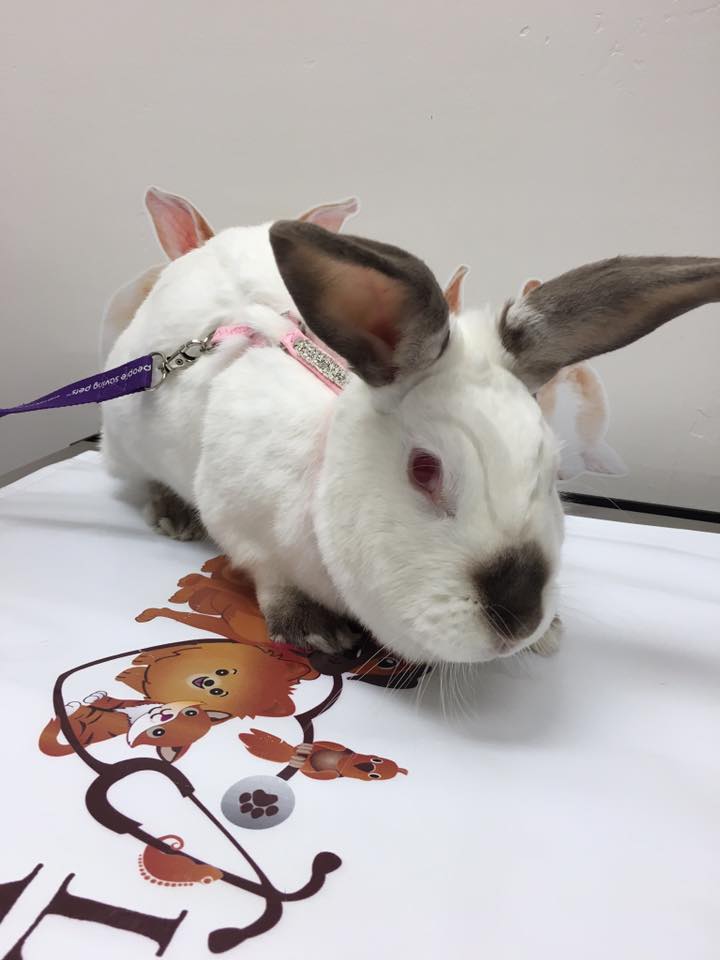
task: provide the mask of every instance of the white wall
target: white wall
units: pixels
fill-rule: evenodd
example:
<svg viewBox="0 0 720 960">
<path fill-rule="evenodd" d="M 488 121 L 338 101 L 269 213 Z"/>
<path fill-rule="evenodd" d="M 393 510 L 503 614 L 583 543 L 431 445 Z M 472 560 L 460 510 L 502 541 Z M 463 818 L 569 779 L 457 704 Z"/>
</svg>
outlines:
<svg viewBox="0 0 720 960">
<path fill-rule="evenodd" d="M 405 245 L 426 258 L 443 280 L 463 260 L 472 266 L 466 299 L 503 301 L 529 274 L 547 277 L 586 260 L 622 253 L 720 254 L 720 4 L 706 0 L 493 0 L 364 0 L 356 5 L 332 0 L 218 0 L 203 4 L 189 0 L 36 2 L 5 0 L 0 55 L 2 111 L 2 349 L 0 353 L 0 405 L 20 402 L 96 370 L 96 333 L 103 304 L 113 289 L 159 257 L 142 205 L 143 190 L 150 182 L 193 199 L 215 227 L 293 214 L 316 202 L 357 194 L 364 203 L 356 230 Z M 720 509 L 720 306 L 704 308 L 597 365 L 610 395 L 614 416 L 608 438 L 630 466 L 629 478 L 574 483 L 575 489 Z M 0 423 L 0 474 L 94 430 L 97 414 L 89 409 L 12 417 Z"/>
</svg>

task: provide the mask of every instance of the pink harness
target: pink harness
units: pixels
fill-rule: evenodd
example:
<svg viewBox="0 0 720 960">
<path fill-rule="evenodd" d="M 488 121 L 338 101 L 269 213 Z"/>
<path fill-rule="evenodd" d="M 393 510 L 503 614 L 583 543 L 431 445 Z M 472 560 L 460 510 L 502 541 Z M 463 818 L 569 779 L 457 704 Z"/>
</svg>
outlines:
<svg viewBox="0 0 720 960">
<path fill-rule="evenodd" d="M 282 314 L 296 326 L 280 340 L 279 345 L 284 351 L 311 372 L 335 394 L 341 393 L 348 380 L 346 361 L 332 351 L 308 330 L 306 335 L 302 328 L 307 329 L 298 316 L 288 311 Z M 264 347 L 273 345 L 263 334 L 246 325 L 230 325 L 217 328 L 208 341 L 210 348 L 228 339 L 239 336 L 246 337 L 249 347 L 259 346 Z"/>
<path fill-rule="evenodd" d="M 168 355 L 155 351 L 126 362 L 114 368 L 64 386 L 33 401 L 6 408 L 0 408 L 0 418 L 17 413 L 94 403 L 102 403 L 113 399 L 158 389 L 168 376 L 174 372 L 191 366 L 206 352 L 226 339 L 239 336 L 246 338 L 248 346 L 273 346 L 272 342 L 258 331 L 247 325 L 221 326 L 203 339 L 189 340 Z M 345 360 L 333 352 L 306 328 L 300 317 L 288 311 L 283 314 L 295 327 L 280 340 L 279 346 L 312 373 L 335 394 L 339 394 L 348 382 L 348 366 Z"/>
</svg>

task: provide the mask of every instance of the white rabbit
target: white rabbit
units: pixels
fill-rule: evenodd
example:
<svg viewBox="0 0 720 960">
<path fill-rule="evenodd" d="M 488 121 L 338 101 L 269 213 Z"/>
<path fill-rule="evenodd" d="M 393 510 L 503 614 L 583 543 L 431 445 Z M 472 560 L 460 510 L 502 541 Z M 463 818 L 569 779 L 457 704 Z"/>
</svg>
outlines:
<svg viewBox="0 0 720 960">
<path fill-rule="evenodd" d="M 480 661 L 510 654 L 542 640 L 553 625 L 563 517 L 555 487 L 557 444 L 532 394 L 562 367 L 633 341 L 672 317 L 720 296 L 720 260 L 684 258 L 619 258 L 574 270 L 508 303 L 500 315 L 467 311 L 452 315 L 430 270 L 409 253 L 374 241 L 338 236 L 310 222 L 281 221 L 265 227 L 225 230 L 169 264 L 109 355 L 110 367 L 155 349 L 167 353 L 188 339 L 205 337 L 221 325 L 241 324 L 260 333 L 269 346 L 250 348 L 248 337 L 229 338 L 153 392 L 113 401 L 104 408 L 104 448 L 113 470 L 124 477 L 162 483 L 192 507 L 234 564 L 252 573 L 272 637 L 328 649 L 349 642 L 357 621 L 399 655 L 415 661 Z M 310 330 L 348 361 L 353 371 L 339 397 L 276 344 L 294 328 L 284 311 L 297 307 Z M 272 253 L 287 290 L 274 272 Z M 193 233 L 187 217 L 179 230 Z"/>
<path fill-rule="evenodd" d="M 194 539 L 206 535 L 196 509 L 158 478 L 149 484 L 146 471 L 132 469 L 131 462 L 122 452 L 122 442 L 117 451 L 117 465 L 112 442 L 104 439 L 103 446 L 106 462 L 111 471 L 125 480 L 128 490 L 145 503 L 147 520 L 158 532 L 180 540 Z M 294 309 L 294 305 L 279 274 L 268 238 L 269 223 L 225 232 L 225 238 L 233 240 L 232 253 L 239 275 L 239 302 L 265 304 L 281 311 Z M 185 198 L 152 187 L 146 193 L 145 202 L 153 221 L 160 244 L 172 262 L 198 248 L 214 236 L 214 232 L 200 212 Z M 117 354 L 113 346 L 145 301 L 166 266 L 156 264 L 115 292 L 105 310 L 100 339 L 102 362 Z M 313 207 L 298 217 L 301 222 L 313 223 L 332 231 L 339 231 L 347 220 L 357 213 L 359 206 L 355 197 L 343 201 L 328 203 Z M 148 334 L 153 343 L 162 344 L 161 349 L 166 350 L 179 346 L 176 337 L 194 338 L 194 327 L 186 325 L 183 332 L 168 331 L 167 339 L 159 335 L 159 329 Z"/>
</svg>

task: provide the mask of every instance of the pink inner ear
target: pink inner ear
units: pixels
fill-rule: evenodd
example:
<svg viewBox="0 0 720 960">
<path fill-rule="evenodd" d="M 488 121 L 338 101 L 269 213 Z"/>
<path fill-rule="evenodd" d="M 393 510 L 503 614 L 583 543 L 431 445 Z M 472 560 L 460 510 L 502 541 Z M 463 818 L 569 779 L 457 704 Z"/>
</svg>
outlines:
<svg viewBox="0 0 720 960">
<path fill-rule="evenodd" d="M 432 454 L 423 450 L 416 449 L 411 452 L 408 465 L 408 473 L 410 481 L 415 488 L 423 492 L 434 502 L 438 502 L 442 489 L 442 465 L 440 460 Z"/>
<path fill-rule="evenodd" d="M 170 259 L 175 259 L 200 246 L 213 236 L 212 230 L 199 212 L 184 198 L 151 187 L 146 194 L 146 205 L 155 226 L 159 241 Z"/>
<path fill-rule="evenodd" d="M 344 201 L 333 203 L 325 204 L 312 209 L 299 217 L 299 220 L 313 223 L 335 233 L 339 232 L 346 220 L 356 214 L 359 208 L 358 200 L 354 197 Z"/>
<path fill-rule="evenodd" d="M 165 215 L 165 231 L 172 234 L 175 251 L 175 256 L 182 255 L 199 246 L 199 239 L 192 216 L 186 211 L 179 208 L 169 208 Z"/>
<path fill-rule="evenodd" d="M 401 337 L 400 332 L 389 319 L 381 317 L 377 322 L 369 323 L 367 328 L 369 333 L 380 340 L 393 353 L 397 347 Z"/>
<path fill-rule="evenodd" d="M 464 279 L 469 271 L 467 266 L 461 265 L 454 273 L 445 290 L 444 295 L 450 311 L 453 314 L 458 314 L 462 308 L 462 287 Z"/>
<path fill-rule="evenodd" d="M 522 295 L 525 296 L 542 285 L 540 280 L 536 279 L 529 279 L 524 285 L 522 291 Z"/>
</svg>

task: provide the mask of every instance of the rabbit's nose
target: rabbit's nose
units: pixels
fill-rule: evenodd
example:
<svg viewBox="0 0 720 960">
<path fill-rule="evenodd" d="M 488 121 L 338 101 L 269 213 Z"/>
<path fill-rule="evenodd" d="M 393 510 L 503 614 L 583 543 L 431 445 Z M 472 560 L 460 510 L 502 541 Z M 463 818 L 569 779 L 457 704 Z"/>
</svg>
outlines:
<svg viewBox="0 0 720 960">
<path fill-rule="evenodd" d="M 532 634 L 539 624 L 543 615 L 542 594 L 549 577 L 550 568 L 538 544 L 530 543 L 504 551 L 489 564 L 475 572 L 475 583 L 483 604 L 484 615 L 495 633 L 497 646 L 501 650 L 509 650 Z"/>
</svg>

